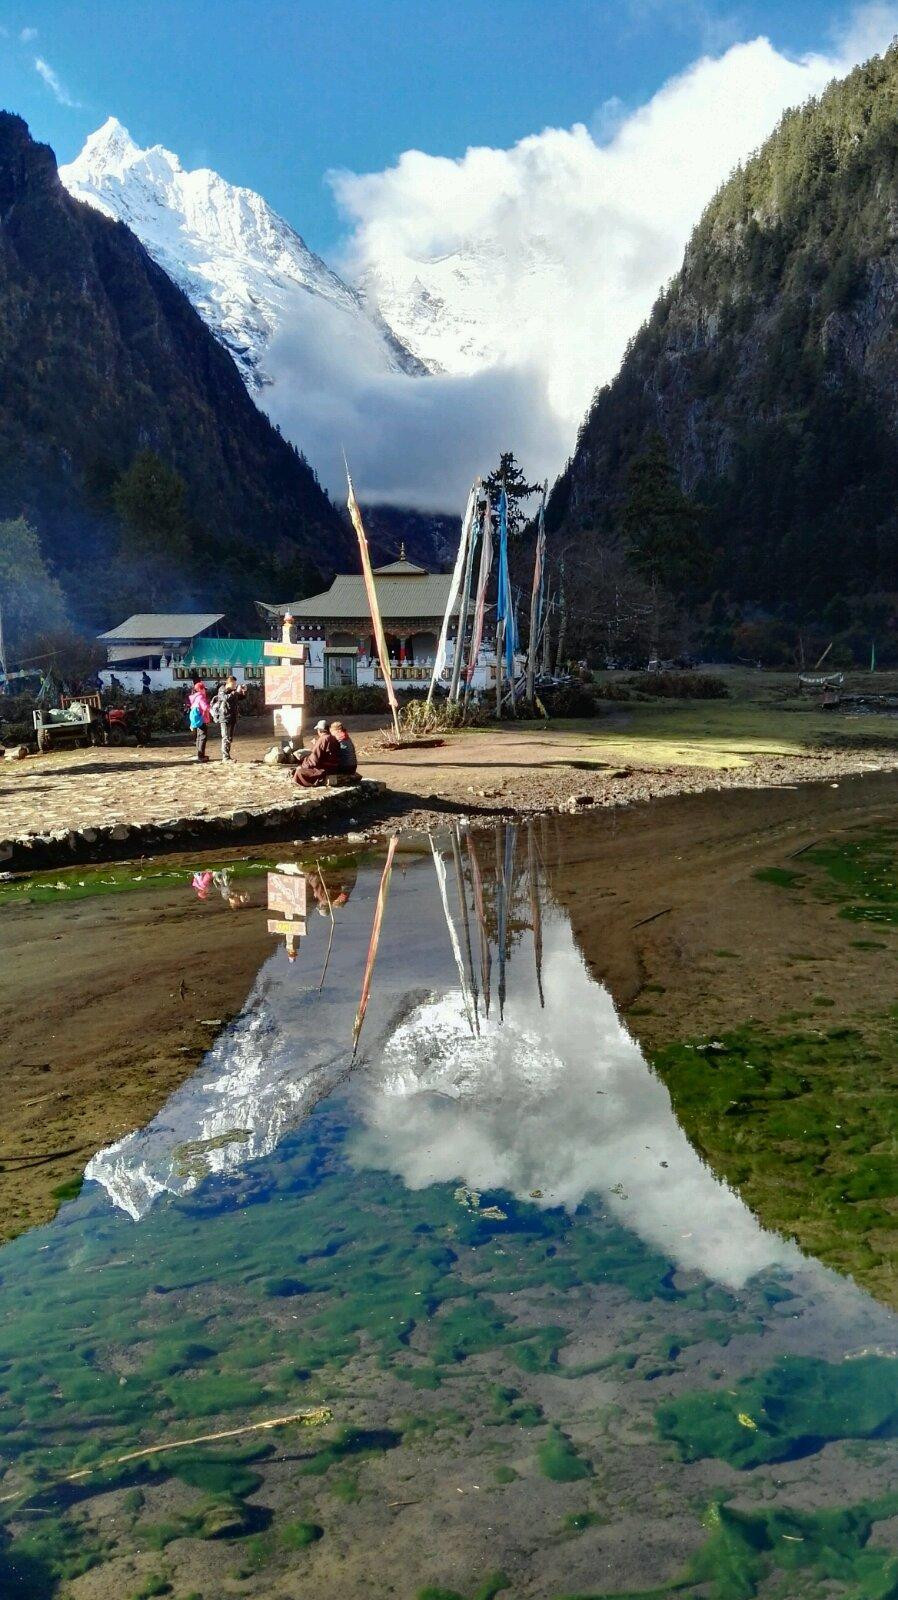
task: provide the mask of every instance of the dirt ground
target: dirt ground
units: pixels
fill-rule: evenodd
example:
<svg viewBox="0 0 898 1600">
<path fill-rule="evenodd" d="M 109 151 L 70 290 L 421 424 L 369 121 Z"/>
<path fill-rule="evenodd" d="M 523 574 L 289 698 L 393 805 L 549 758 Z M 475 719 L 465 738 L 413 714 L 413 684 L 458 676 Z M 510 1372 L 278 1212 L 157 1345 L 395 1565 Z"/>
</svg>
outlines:
<svg viewBox="0 0 898 1600">
<path fill-rule="evenodd" d="M 0 1240 L 53 1216 L 59 1197 L 54 1191 L 78 1178 L 91 1153 L 141 1124 L 198 1063 L 226 1020 L 240 1011 L 257 971 L 271 947 L 264 918 L 251 904 L 234 911 L 218 896 L 199 907 L 187 883 L 162 890 L 101 897 L 69 904 L 3 907 L 0 913 L 0 1069 L 3 1083 L 2 1138 L 0 1142 Z"/>
<path fill-rule="evenodd" d="M 349 718 L 363 774 L 387 786 L 371 820 L 421 825 L 448 811 L 478 815 L 626 805 L 668 795 L 731 787 L 770 787 L 898 768 L 898 718 L 851 718 L 804 707 L 760 701 L 756 693 L 728 701 L 610 704 L 598 719 L 571 723 L 514 723 L 450 734 L 439 744 L 390 749 L 383 718 Z M 281 805 L 296 793 L 288 769 L 261 764 L 272 741 L 268 717 L 241 723 L 233 763 L 196 764 L 187 738 L 178 736 L 150 747 L 58 752 L 0 765 L 0 834 L 10 837 L 121 822 L 132 825 L 179 817 L 214 817 L 233 810 Z"/>
</svg>

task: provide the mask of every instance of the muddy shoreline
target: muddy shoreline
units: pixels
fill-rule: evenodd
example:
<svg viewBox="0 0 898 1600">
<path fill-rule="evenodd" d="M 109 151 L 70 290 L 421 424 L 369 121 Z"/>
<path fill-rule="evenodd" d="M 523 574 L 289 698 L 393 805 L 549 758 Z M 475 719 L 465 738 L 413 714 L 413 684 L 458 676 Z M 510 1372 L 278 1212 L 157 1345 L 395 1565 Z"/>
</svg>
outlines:
<svg viewBox="0 0 898 1600">
<path fill-rule="evenodd" d="M 483 821 L 598 808 L 625 808 L 674 796 L 735 789 L 770 790 L 898 770 L 898 742 L 881 734 L 827 734 L 824 741 L 771 749 L 746 747 L 736 727 L 729 745 L 671 744 L 654 749 L 620 712 L 599 723 L 545 728 L 474 730 L 448 736 L 436 745 L 391 749 L 377 718 L 354 719 L 362 785 L 352 789 L 312 791 L 300 800 L 286 768 L 264 766 L 261 758 L 271 739 L 261 724 L 240 735 L 237 762 L 197 767 L 178 740 L 146 750 L 70 752 L 0 767 L 0 810 L 5 822 L 0 840 L 0 870 L 30 872 L 96 862 L 141 859 L 209 848 L 240 848 L 269 841 L 335 838 L 354 828 L 432 827 L 451 815 Z"/>
<path fill-rule="evenodd" d="M 816 838 L 891 816 L 893 780 L 889 772 L 851 778 L 825 763 L 825 781 L 798 783 L 780 761 L 779 784 L 765 787 L 756 768 L 720 773 L 711 785 L 708 772 L 634 775 L 629 800 L 606 793 L 589 807 L 562 801 L 541 814 L 554 892 L 566 908 L 590 971 L 609 987 L 622 1016 L 650 1052 L 687 1037 L 712 1036 L 738 1020 L 764 1024 L 811 1005 L 819 977 L 847 1016 L 875 1008 L 898 997 L 871 982 L 869 965 L 844 939 L 830 909 L 784 899 L 753 877 L 754 867 L 776 865 Z M 199 908 L 189 885 L 195 854 L 153 863 L 176 869 L 178 884 L 67 901 L 61 890 L 50 904 L 8 903 L 0 908 L 0 1063 L 4 1076 L 4 1136 L 0 1162 L 0 1236 L 9 1237 L 48 1218 L 93 1151 L 145 1121 L 198 1064 L 222 1024 L 240 1011 L 272 943 L 264 913 L 264 878 L 243 884 L 248 899 L 234 909 L 216 894 Z M 438 827 L 463 809 L 473 822 L 527 816 L 496 794 L 490 811 L 446 804 L 441 810 L 413 803 L 398 813 L 382 795 L 383 815 L 360 816 L 370 836 L 381 827 Z M 326 838 L 296 843 L 300 858 L 330 847 Z M 654 779 L 651 808 L 636 787 Z M 550 839 L 557 828 L 565 829 L 560 857 Z M 561 814 L 572 810 L 582 819 L 574 831 Z M 792 959 L 813 944 L 815 963 Z M 691 781 L 691 795 L 678 786 L 683 777 Z"/>
</svg>

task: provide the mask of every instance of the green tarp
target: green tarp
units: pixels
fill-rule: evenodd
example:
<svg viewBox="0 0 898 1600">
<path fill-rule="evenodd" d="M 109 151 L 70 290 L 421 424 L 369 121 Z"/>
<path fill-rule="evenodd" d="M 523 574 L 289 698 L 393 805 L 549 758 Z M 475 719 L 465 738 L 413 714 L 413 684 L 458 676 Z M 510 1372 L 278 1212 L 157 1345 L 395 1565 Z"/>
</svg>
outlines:
<svg viewBox="0 0 898 1600">
<path fill-rule="evenodd" d="M 263 652 L 264 640 L 256 639 L 209 638 L 196 640 L 188 654 L 184 658 L 182 665 L 186 668 L 197 669 L 203 668 L 211 672 L 225 672 L 230 668 L 253 666 L 261 668 L 264 664 Z"/>
</svg>

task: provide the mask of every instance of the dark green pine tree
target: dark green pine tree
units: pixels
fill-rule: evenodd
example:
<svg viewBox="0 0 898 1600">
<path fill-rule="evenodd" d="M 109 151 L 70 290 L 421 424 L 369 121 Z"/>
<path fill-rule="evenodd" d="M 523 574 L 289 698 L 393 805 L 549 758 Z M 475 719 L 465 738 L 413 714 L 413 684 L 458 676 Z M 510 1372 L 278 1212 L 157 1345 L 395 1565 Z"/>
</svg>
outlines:
<svg viewBox="0 0 898 1600">
<path fill-rule="evenodd" d="M 700 569 L 703 548 L 702 529 L 702 508 L 682 492 L 671 464 L 666 444 L 659 432 L 650 438 L 646 451 L 634 460 L 630 468 L 627 497 L 621 516 L 621 526 L 631 564 L 646 581 L 679 594 L 688 589 Z"/>
<path fill-rule="evenodd" d="M 528 483 L 512 451 L 501 452 L 498 466 L 485 480 L 494 507 L 498 502 L 500 491 L 504 486 L 508 500 L 508 524 L 509 538 L 513 540 L 519 537 L 530 519 L 523 504 L 541 489 L 541 485 Z"/>
<path fill-rule="evenodd" d="M 122 525 L 122 550 L 130 556 L 141 558 L 151 557 L 181 561 L 188 555 L 190 528 L 186 509 L 184 480 L 152 450 L 144 449 L 137 454 L 114 488 L 112 498 Z"/>
<path fill-rule="evenodd" d="M 661 434 L 657 432 L 650 437 L 646 451 L 632 462 L 628 480 L 628 493 L 621 517 L 621 525 L 631 566 L 649 583 L 652 593 L 652 656 L 657 657 L 659 650 L 660 618 L 659 590 L 681 595 L 693 583 L 701 568 L 701 508 L 682 492 L 672 467 L 666 444 Z"/>
</svg>

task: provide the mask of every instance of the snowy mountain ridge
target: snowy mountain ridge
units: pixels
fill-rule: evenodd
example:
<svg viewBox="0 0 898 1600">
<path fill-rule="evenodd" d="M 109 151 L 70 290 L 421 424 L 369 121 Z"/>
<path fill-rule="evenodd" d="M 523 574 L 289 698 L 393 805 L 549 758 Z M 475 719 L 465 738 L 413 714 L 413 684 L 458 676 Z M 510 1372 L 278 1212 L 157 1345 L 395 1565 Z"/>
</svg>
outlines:
<svg viewBox="0 0 898 1600">
<path fill-rule="evenodd" d="M 307 247 L 300 235 L 253 190 L 230 184 L 210 169 L 185 170 L 177 156 L 159 144 L 142 150 L 119 121 L 111 116 L 86 142 L 77 159 L 59 169 L 62 181 L 72 195 L 131 228 L 160 266 L 182 288 L 211 329 L 231 353 L 249 389 L 259 400 L 259 392 L 277 380 L 271 361 L 271 343 L 284 332 L 299 331 L 325 309 L 333 336 L 358 347 L 360 360 L 375 370 L 422 376 L 429 366 L 411 354 L 378 314 L 370 314 L 361 297 Z"/>
</svg>

